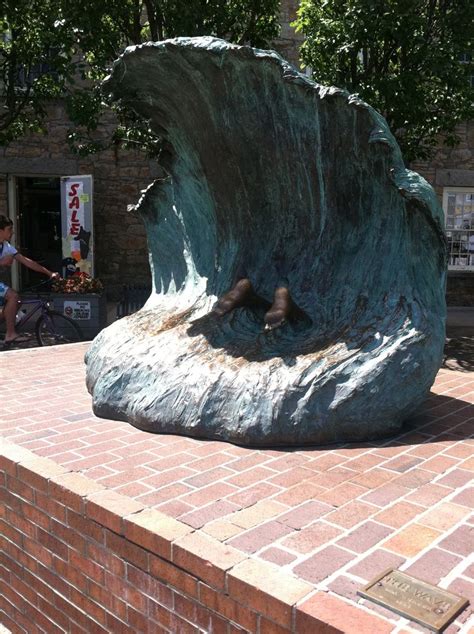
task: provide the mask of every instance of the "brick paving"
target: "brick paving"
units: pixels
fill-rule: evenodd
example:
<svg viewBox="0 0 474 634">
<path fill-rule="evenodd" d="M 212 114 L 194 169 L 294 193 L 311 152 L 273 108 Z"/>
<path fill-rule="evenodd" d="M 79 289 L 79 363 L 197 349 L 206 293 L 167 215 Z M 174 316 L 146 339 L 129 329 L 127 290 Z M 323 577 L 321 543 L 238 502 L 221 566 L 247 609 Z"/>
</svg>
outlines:
<svg viewBox="0 0 474 634">
<path fill-rule="evenodd" d="M 108 488 L 89 495 L 91 511 L 113 510 L 122 498 L 117 493 L 127 496 L 137 509 L 154 508 L 190 528 L 179 540 L 189 566 L 189 552 L 203 553 L 211 537 L 245 555 L 245 560 L 234 566 L 231 578 L 235 593 L 244 592 L 242 579 L 252 578 L 256 589 L 274 585 L 266 570 L 280 570 L 311 584 L 318 592 L 302 606 L 299 627 L 305 632 L 305 612 L 322 618 L 343 600 L 347 610 L 341 615 L 343 632 L 380 632 L 380 622 L 387 632 L 419 632 L 425 630 L 387 610 L 358 598 L 355 591 L 379 572 L 393 566 L 468 597 L 474 604 L 474 564 L 473 471 L 474 373 L 441 369 L 426 403 L 395 438 L 361 444 L 291 449 L 248 449 L 223 442 L 198 440 L 174 435 L 156 435 L 138 430 L 126 423 L 95 418 L 91 410 L 91 400 L 85 388 L 83 357 L 88 344 L 2 352 L 0 370 L 2 402 L 0 433 L 6 439 Z M 470 605 L 447 630 L 447 634 L 474 632 L 474 616 Z M 292 587 L 278 589 L 289 600 Z M 209 574 L 218 575 L 220 571 L 211 567 Z M 369 629 L 376 622 L 378 630 Z"/>
</svg>

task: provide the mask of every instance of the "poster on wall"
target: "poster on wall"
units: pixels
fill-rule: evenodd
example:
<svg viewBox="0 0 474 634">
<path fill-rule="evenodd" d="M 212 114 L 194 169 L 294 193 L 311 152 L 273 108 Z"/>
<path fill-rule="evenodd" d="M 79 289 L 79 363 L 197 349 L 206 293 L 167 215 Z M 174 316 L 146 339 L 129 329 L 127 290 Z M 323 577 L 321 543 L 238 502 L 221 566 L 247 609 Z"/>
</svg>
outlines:
<svg viewBox="0 0 474 634">
<path fill-rule="evenodd" d="M 66 262 L 65 268 L 69 273 L 75 269 L 93 276 L 94 272 L 93 235 L 92 175 L 82 175 L 80 176 L 69 176 L 61 178 L 61 211 L 62 245 L 63 262 Z"/>
</svg>

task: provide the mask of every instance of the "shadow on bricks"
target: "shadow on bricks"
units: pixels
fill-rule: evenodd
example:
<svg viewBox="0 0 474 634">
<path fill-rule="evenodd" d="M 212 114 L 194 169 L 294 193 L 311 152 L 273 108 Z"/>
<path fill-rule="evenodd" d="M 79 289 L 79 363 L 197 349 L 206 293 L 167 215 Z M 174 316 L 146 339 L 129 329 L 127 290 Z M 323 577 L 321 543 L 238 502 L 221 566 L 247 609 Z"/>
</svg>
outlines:
<svg viewBox="0 0 474 634">
<path fill-rule="evenodd" d="M 446 340 L 444 351 L 444 355 L 442 367 L 451 370 L 466 372 L 474 372 L 474 336 L 456 336 L 450 337 L 448 336 Z"/>
</svg>

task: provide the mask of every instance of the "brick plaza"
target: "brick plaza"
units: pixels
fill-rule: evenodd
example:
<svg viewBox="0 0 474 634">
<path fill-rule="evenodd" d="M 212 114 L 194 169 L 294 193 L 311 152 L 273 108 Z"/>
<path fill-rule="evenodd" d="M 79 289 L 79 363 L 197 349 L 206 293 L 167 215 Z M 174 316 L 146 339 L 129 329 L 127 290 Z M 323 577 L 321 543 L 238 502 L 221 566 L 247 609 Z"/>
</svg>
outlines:
<svg viewBox="0 0 474 634">
<path fill-rule="evenodd" d="M 291 631 L 301 633 L 351 632 L 374 634 L 429 631 L 388 610 L 359 598 L 355 592 L 378 573 L 391 566 L 474 600 L 474 536 L 472 475 L 473 469 L 474 373 L 442 369 L 428 399 L 397 437 L 360 445 L 282 449 L 249 449 L 222 442 L 204 441 L 173 435 L 152 435 L 122 422 L 99 419 L 92 414 L 91 401 L 85 387 L 83 358 L 87 343 L 43 349 L 35 348 L 2 353 L 0 371 L 2 390 L 0 465 L 2 544 L 0 576 L 5 591 L 0 593 L 0 622 L 14 632 L 206 632 L 275 634 Z M 474 617 L 470 605 L 445 632 L 449 634 L 474 632 Z"/>
</svg>

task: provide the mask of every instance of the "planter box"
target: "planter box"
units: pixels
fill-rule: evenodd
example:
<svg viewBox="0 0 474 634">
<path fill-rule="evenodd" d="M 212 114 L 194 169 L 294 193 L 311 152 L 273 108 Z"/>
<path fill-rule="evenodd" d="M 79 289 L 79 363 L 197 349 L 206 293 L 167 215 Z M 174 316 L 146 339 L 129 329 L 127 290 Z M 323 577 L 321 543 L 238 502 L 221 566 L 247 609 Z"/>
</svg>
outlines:
<svg viewBox="0 0 474 634">
<path fill-rule="evenodd" d="M 73 319 L 78 325 L 83 335 L 84 340 L 92 340 L 107 324 L 107 306 L 105 293 L 101 295 L 95 294 L 74 294 L 54 293 L 42 294 L 41 292 L 40 296 L 49 301 L 51 308 Z M 22 327 L 26 331 L 33 332 L 36 321 L 40 313 L 38 312 Z M 21 299 L 37 298 L 39 294 L 25 293 L 21 293 Z M 22 311 L 28 314 L 33 311 L 33 307 L 25 303 L 22 307 Z"/>
<path fill-rule="evenodd" d="M 100 295 L 96 294 L 72 294 L 52 293 L 50 296 L 50 302 L 54 309 L 62 314 L 71 318 L 77 323 L 81 330 L 85 340 L 91 340 L 106 326 L 107 320 L 107 313 L 106 298 L 105 294 Z"/>
</svg>

